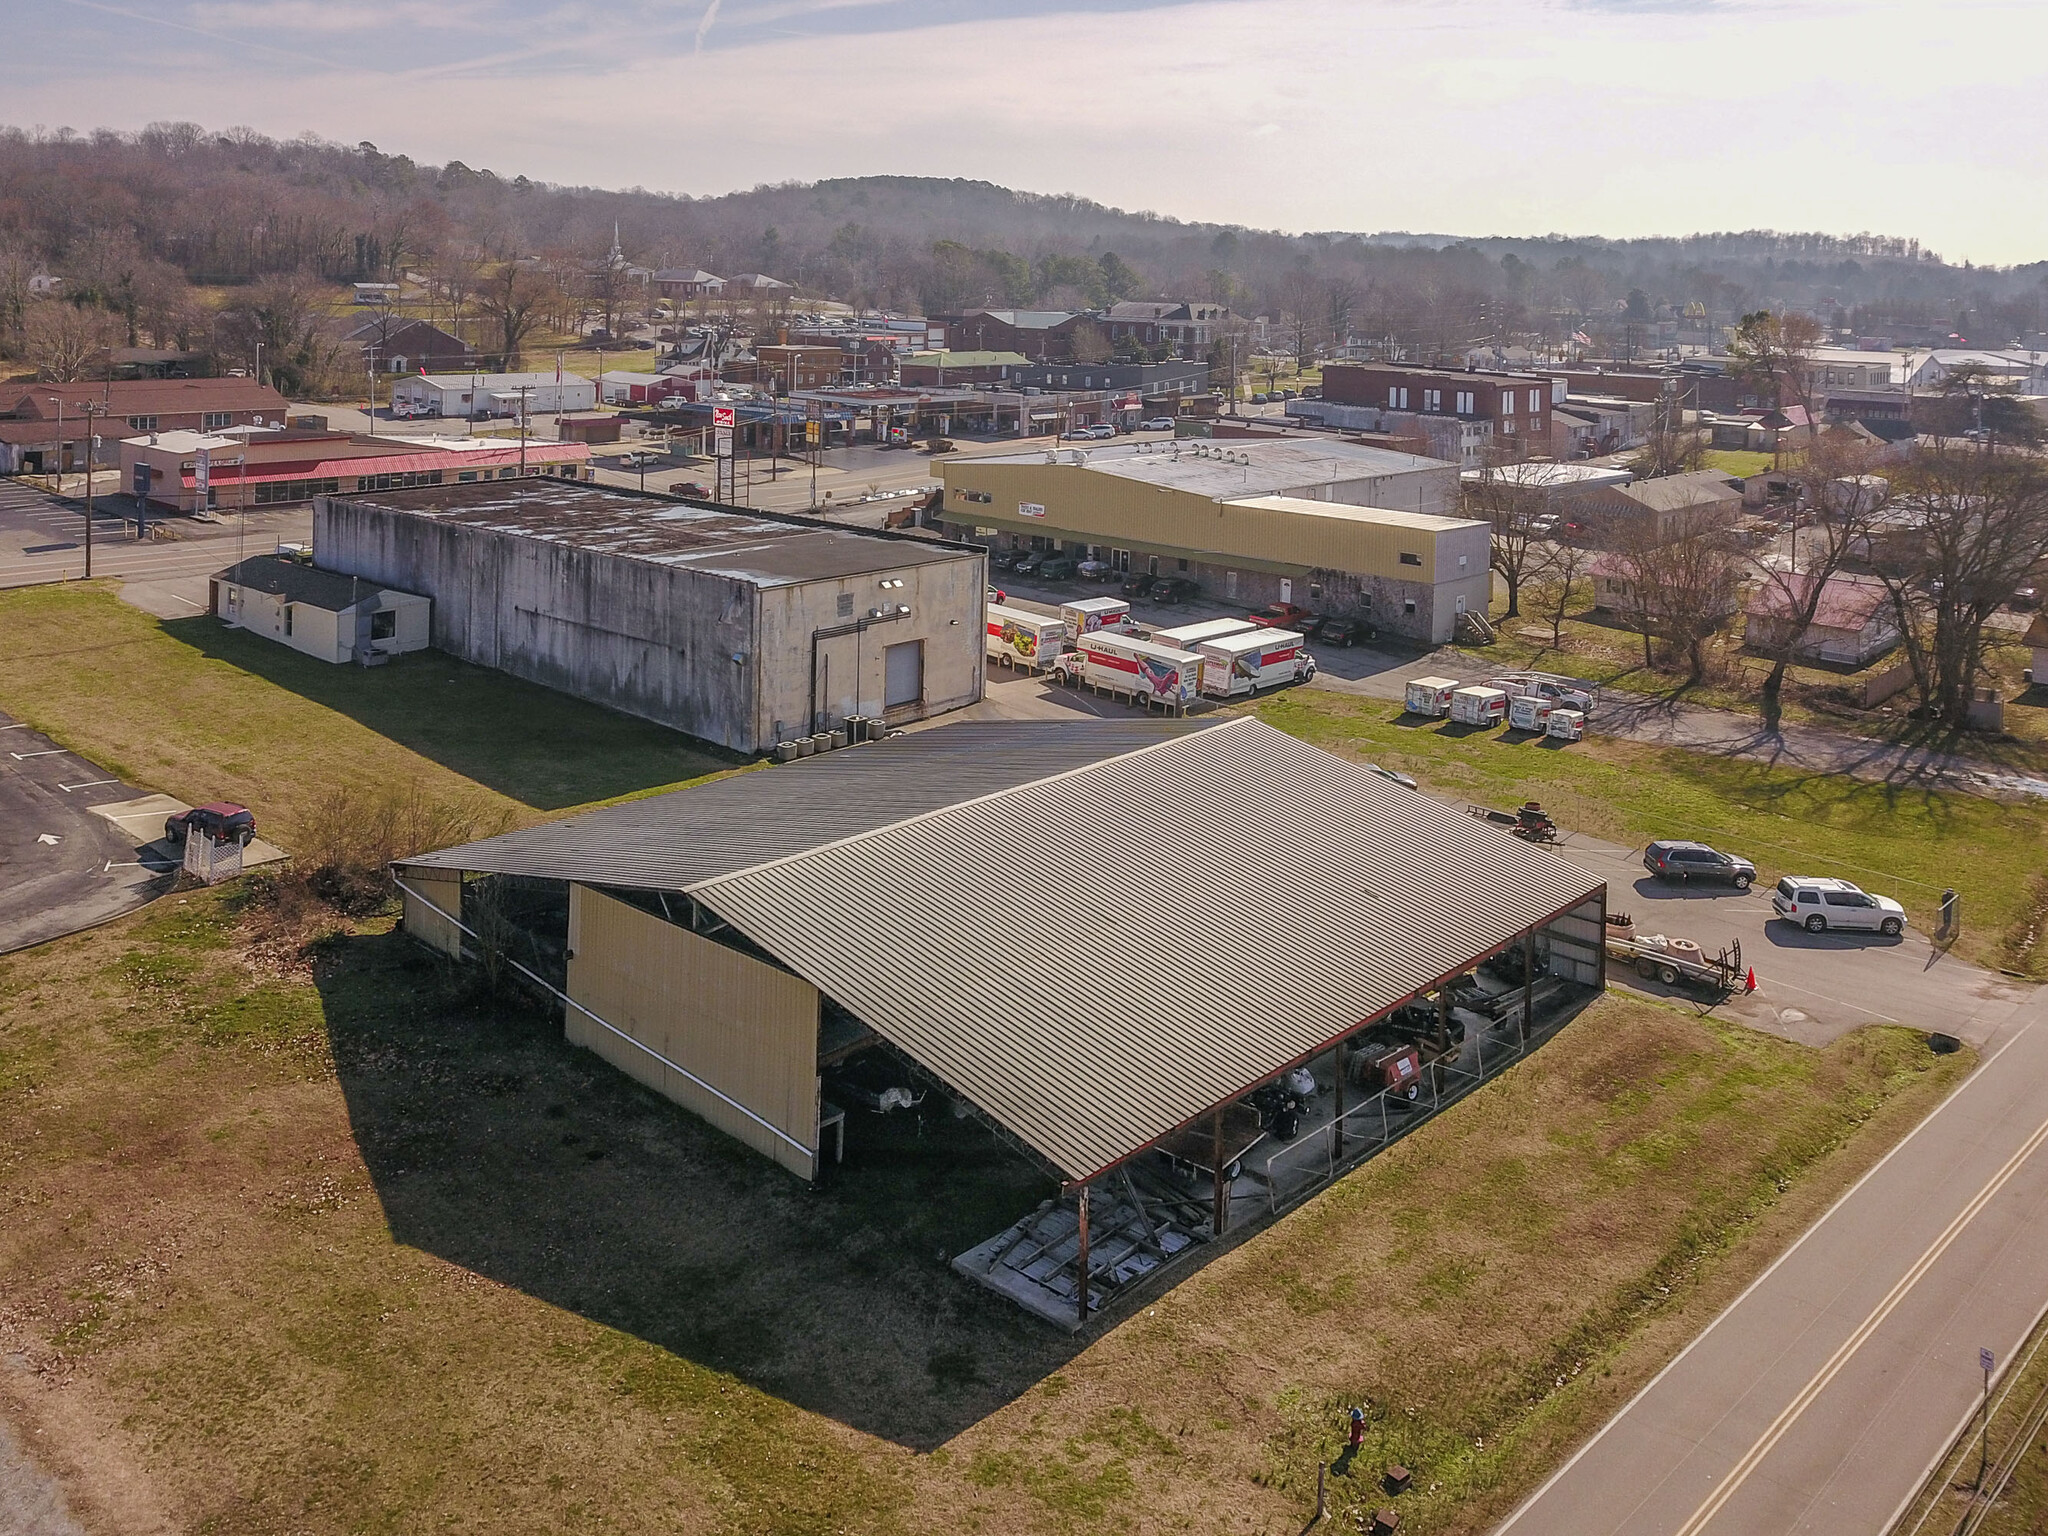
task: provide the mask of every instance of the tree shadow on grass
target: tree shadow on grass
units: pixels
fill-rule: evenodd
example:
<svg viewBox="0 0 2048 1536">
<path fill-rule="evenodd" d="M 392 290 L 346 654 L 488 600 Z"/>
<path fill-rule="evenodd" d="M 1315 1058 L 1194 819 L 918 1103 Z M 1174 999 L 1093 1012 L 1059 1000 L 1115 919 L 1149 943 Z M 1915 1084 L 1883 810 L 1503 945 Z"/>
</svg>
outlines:
<svg viewBox="0 0 2048 1536">
<path fill-rule="evenodd" d="M 317 971 L 336 1065 L 354 1134 L 396 1241 L 742 1381 L 798 1407 L 921 1451 L 941 1445 L 1070 1360 L 1082 1344 L 952 1273 L 948 1258 L 995 1233 L 1053 1192 L 1050 1179 L 973 1123 L 938 1114 L 850 1115 L 845 1159 L 812 1188 L 561 1038 L 560 1019 L 517 1004 L 479 1003 L 467 989 L 473 978 L 395 934 L 328 940 Z"/>
<path fill-rule="evenodd" d="M 538 810 L 557 810 L 664 786 L 742 764 L 749 760 L 679 732 L 430 650 L 412 653 L 376 668 L 329 664 L 204 615 L 163 622 L 163 632 L 210 658 L 224 662 L 340 714 L 444 767 Z"/>
</svg>

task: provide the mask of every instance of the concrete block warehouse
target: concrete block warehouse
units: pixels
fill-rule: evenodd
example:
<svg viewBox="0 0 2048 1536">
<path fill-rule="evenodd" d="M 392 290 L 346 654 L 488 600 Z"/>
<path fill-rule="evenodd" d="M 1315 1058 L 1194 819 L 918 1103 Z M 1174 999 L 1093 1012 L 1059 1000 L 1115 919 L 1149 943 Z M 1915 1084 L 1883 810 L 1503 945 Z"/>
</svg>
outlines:
<svg viewBox="0 0 2048 1536">
<path fill-rule="evenodd" d="M 458 958 L 476 949 L 472 927 L 517 930 L 521 965 L 559 1000 L 568 1036 L 807 1180 L 861 1142 L 859 1113 L 935 1093 L 1036 1165 L 1058 1197 L 954 1262 L 962 1274 L 1063 1325 L 1235 1225 L 1279 1207 L 1543 1038 L 1603 984 L 1604 883 L 1566 860 L 1251 719 L 1213 721 L 982 722 L 931 728 L 403 861 L 407 931 Z M 1279 1089 L 1300 1107 L 1280 1132 L 1249 1107 Z"/>
<path fill-rule="evenodd" d="M 898 723 L 970 704 L 982 696 L 985 557 L 980 550 L 920 538 L 821 526 L 815 521 L 685 504 L 610 488 L 533 479 L 417 488 L 358 499 L 330 494 L 316 502 L 314 540 L 321 566 L 432 599 L 432 644 L 452 655 L 667 725 L 742 753 L 760 752 L 858 714 Z"/>
</svg>

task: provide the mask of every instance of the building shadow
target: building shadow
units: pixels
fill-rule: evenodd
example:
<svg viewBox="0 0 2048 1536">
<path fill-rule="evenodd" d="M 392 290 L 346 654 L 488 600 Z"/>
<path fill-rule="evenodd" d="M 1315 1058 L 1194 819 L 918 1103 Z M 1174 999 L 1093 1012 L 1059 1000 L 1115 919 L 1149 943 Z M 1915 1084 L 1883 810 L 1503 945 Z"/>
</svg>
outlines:
<svg viewBox="0 0 2048 1536">
<path fill-rule="evenodd" d="M 1083 1344 L 952 1273 L 947 1262 L 1054 1193 L 1050 1178 L 977 1125 L 945 1111 L 850 1115 L 844 1159 L 811 1187 L 564 1040 L 558 1016 L 521 1001 L 483 996 L 475 967 L 456 967 L 394 933 L 325 942 L 316 974 L 353 1133 L 396 1241 L 751 1385 L 798 1407 L 918 1451 L 939 1446 L 1068 1362 Z"/>
<path fill-rule="evenodd" d="M 410 653 L 377 668 L 330 664 L 205 615 L 163 621 L 164 632 L 204 656 L 220 660 L 329 709 L 463 776 L 539 810 L 563 809 L 676 783 L 751 761 L 677 731 L 430 650 Z"/>
</svg>

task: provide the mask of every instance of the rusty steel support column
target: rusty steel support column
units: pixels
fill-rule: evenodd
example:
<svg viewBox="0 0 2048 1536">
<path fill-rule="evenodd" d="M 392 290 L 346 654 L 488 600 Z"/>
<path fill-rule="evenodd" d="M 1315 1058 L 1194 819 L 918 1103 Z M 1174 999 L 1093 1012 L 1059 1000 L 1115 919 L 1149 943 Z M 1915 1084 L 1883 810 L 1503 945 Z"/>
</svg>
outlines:
<svg viewBox="0 0 2048 1536">
<path fill-rule="evenodd" d="M 1223 1165 L 1224 1144 L 1223 1123 L 1223 1110 L 1220 1106 L 1214 1111 L 1212 1125 L 1212 1171 L 1214 1188 L 1212 1220 L 1213 1234 L 1220 1237 L 1223 1233 L 1227 1219 L 1228 1188 Z"/>
<path fill-rule="evenodd" d="M 1088 1317 L 1090 1214 L 1090 1186 L 1084 1182 L 1079 1189 L 1078 1202 L 1079 1216 L 1077 1266 L 1077 1325 L 1085 1325 Z"/>
<path fill-rule="evenodd" d="M 1535 932 L 1533 928 L 1524 934 L 1525 979 L 1523 989 L 1523 1006 L 1520 1031 L 1521 1042 L 1526 1045 L 1533 1022 L 1532 1012 L 1534 971 L 1536 951 L 1534 942 Z"/>
</svg>

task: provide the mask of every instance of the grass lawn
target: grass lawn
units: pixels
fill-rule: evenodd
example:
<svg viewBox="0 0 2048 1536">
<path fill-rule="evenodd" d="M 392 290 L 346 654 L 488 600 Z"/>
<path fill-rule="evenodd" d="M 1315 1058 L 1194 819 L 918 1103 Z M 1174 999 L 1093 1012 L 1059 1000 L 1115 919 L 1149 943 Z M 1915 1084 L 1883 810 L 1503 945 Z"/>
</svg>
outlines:
<svg viewBox="0 0 2048 1536">
<path fill-rule="evenodd" d="M 1631 845 L 1657 837 L 1690 837 L 1739 850 L 1755 860 L 1766 882 L 1788 871 L 1836 874 L 1897 897 L 1924 931 L 1933 929 L 1941 889 L 1953 885 L 1970 915 L 1958 951 L 1985 964 L 2048 976 L 2048 946 L 2040 942 L 2048 911 L 2048 883 L 2040 875 L 2040 849 L 2048 844 L 2048 806 L 2003 804 L 1980 797 L 1781 770 L 1754 763 L 1604 738 L 1562 748 L 1402 715 L 1399 704 L 1299 688 L 1267 699 L 1257 710 L 1268 723 L 1323 746 L 1403 769 L 1440 795 L 1505 806 L 1530 798 L 1540 799 L 1562 825 Z"/>
<path fill-rule="evenodd" d="M 1701 467 L 1744 478 L 1770 470 L 1775 462 L 1772 454 L 1759 451 L 1709 448 L 1702 452 Z"/>
<path fill-rule="evenodd" d="M 1659 653 L 1657 666 L 1644 666 L 1641 635 L 1615 617 L 1594 613 L 1586 586 L 1577 583 L 1554 647 L 1547 600 L 1540 587 L 1524 587 L 1521 615 L 1492 614 L 1497 640 L 1474 654 L 1502 668 L 1523 667 L 1562 672 L 1630 693 L 1682 697 L 1684 701 L 1760 718 L 1760 690 L 1772 660 L 1744 649 L 1741 617 L 1708 645 L 1709 669 L 1702 682 L 1686 687 L 1684 665 Z M 1907 714 L 1917 696 L 1908 688 L 1874 710 L 1861 706 L 1862 679 L 1902 664 L 1903 654 L 1895 649 L 1860 672 L 1795 665 L 1789 668 L 1781 699 L 1783 720 L 1881 740 L 1913 740 L 1920 728 Z M 2000 688 L 2008 702 L 2004 737 L 1969 737 L 1962 745 L 1972 755 L 2023 770 L 2048 770 L 2048 691 L 2029 691 L 2022 675 L 2032 656 L 2013 633 L 2000 631 L 1988 638 L 1986 684 Z"/>
<path fill-rule="evenodd" d="M 203 616 L 165 622 L 123 603 L 104 582 L 0 591 L 0 706 L 132 783 L 195 803 L 222 797 L 246 803 L 288 849 L 297 826 L 339 784 L 417 780 L 430 795 L 473 802 L 480 812 L 524 824 L 585 804 L 671 786 L 734 765 L 737 760 L 673 731 L 428 651 L 373 669 L 329 665 Z"/>
<path fill-rule="evenodd" d="M 953 1276 L 942 1261 L 1050 1191 L 1036 1174 L 962 1121 L 856 1118 L 845 1164 L 813 1192 L 561 1040 L 558 1024 L 475 995 L 471 980 L 374 922 L 293 928 L 221 891 L 176 897 L 121 922 L 0 961 L 0 1353 L 0 1404 L 94 1532 L 152 1528 L 247 1532 L 1298 1532 L 1314 1502 L 1315 1464 L 1337 1453 L 1344 1407 L 1368 1406 L 1367 1456 L 1333 1487 L 1339 1529 L 1381 1498 L 1368 1479 L 1395 1459 L 1417 1471 L 1404 1531 L 1479 1532 L 1655 1369 L 1965 1070 L 1902 1030 L 1863 1030 L 1820 1052 L 1619 994 L 1601 1001 L 1534 1057 L 1268 1230 L 1254 1235 L 1081 1345 Z"/>
</svg>

